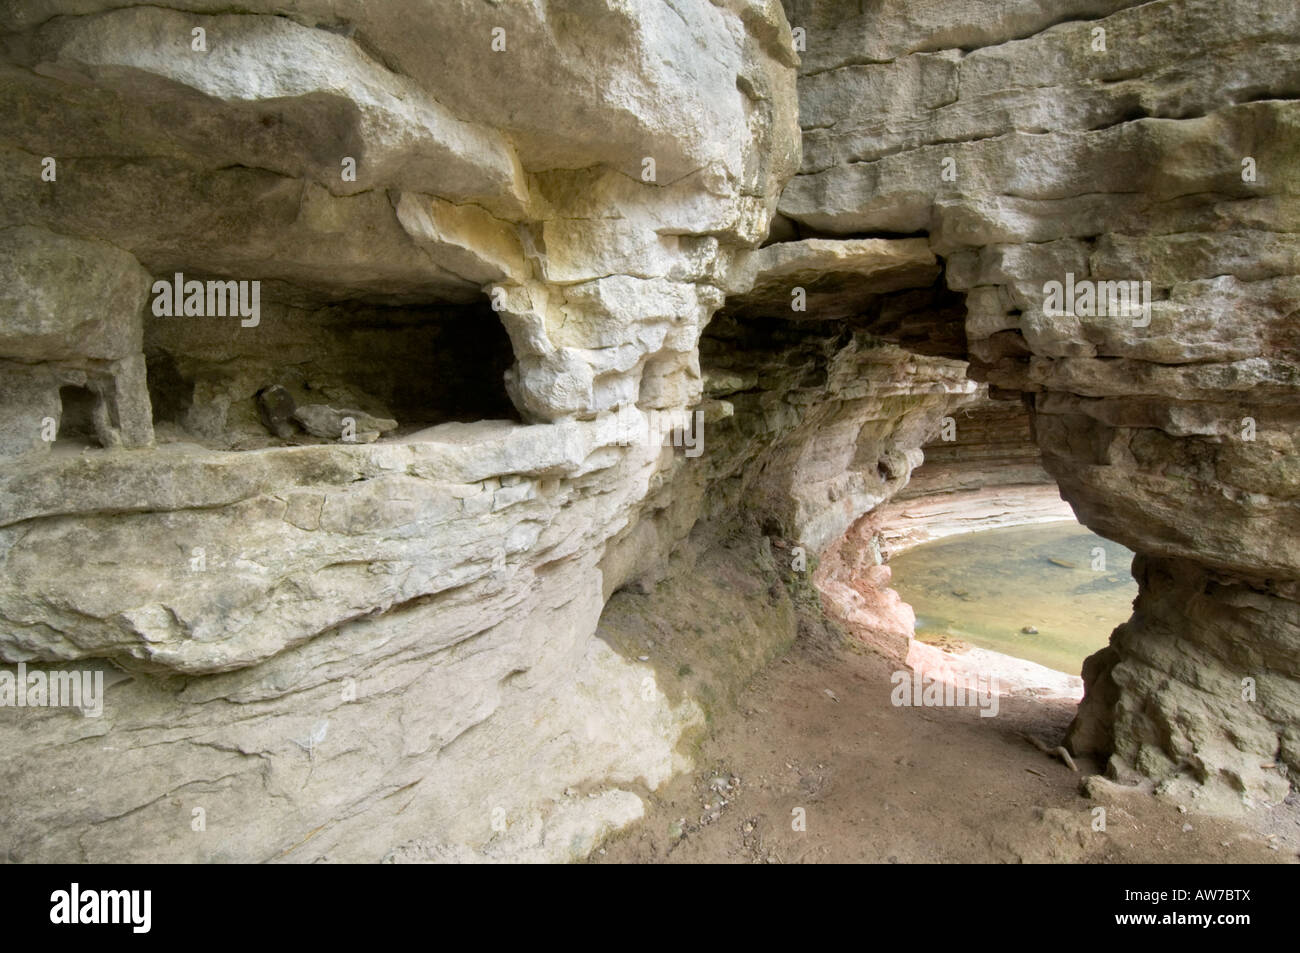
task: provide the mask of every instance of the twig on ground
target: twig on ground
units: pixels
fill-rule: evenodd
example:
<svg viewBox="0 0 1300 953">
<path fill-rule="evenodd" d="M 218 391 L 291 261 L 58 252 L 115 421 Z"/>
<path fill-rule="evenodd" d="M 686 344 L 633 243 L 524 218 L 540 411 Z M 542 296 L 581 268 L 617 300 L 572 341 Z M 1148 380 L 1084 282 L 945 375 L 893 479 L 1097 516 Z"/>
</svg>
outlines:
<svg viewBox="0 0 1300 953">
<path fill-rule="evenodd" d="M 1037 738 L 1027 734 L 1022 734 L 1022 737 L 1043 753 L 1052 756 L 1059 757 L 1070 770 L 1077 772 L 1078 768 L 1067 750 L 1062 746 L 1058 746 L 1054 748 L 1050 747 Z"/>
</svg>

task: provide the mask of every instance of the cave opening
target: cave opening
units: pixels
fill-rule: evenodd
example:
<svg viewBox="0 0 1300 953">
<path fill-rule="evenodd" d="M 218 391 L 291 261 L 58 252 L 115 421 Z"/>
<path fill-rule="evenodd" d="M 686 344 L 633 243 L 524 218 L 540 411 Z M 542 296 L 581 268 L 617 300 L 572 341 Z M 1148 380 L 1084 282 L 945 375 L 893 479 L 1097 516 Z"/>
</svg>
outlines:
<svg viewBox="0 0 1300 953">
<path fill-rule="evenodd" d="M 340 440 L 400 439 L 441 423 L 521 419 L 506 391 L 504 377 L 515 358 L 508 335 L 486 300 L 469 304 L 391 306 L 345 302 L 303 307 L 270 300 L 263 305 L 261 323 L 247 329 L 234 320 L 157 318 L 146 321 L 145 346 L 149 392 L 158 442 L 193 442 L 215 449 L 239 450 Z"/>
<path fill-rule="evenodd" d="M 1081 526 L 1046 468 L 1034 426 L 1035 394 L 1000 388 L 986 379 L 988 352 L 967 340 L 967 293 L 948 287 L 947 263 L 940 258 L 933 267 L 868 275 L 839 264 L 831 273 L 805 272 L 776 259 L 774 275 L 760 274 L 752 290 L 729 299 L 701 340 L 701 361 L 711 380 L 766 386 L 726 394 L 740 416 L 775 413 L 761 389 L 784 388 L 786 411 L 805 447 L 801 454 L 764 462 L 768 473 L 785 481 L 807 514 L 848 497 L 861 517 L 831 545 L 817 580 L 831 602 L 841 601 L 848 630 L 889 657 L 1005 676 L 1013 688 L 1045 688 L 1052 697 L 1081 697 L 1083 660 L 1106 645 L 1113 629 L 1129 617 L 1136 586 L 1129 571 L 1133 553 Z M 807 423 L 798 423 L 807 392 L 819 392 L 839 403 Z M 786 258 L 824 254 L 827 242 L 801 251 L 802 232 L 783 236 Z M 807 310 L 791 311 L 790 284 L 807 291 Z M 841 255 L 872 252 L 841 237 Z M 840 449 L 851 432 L 857 444 L 847 456 Z M 781 496 L 750 492 L 759 504 Z M 974 390 L 961 397 L 959 382 Z M 793 510 L 785 523 L 800 523 Z"/>
<path fill-rule="evenodd" d="M 871 551 L 890 566 L 890 585 L 915 616 L 913 637 L 956 655 L 978 650 L 1019 659 L 1076 678 L 1086 657 L 1103 647 L 1114 627 L 1128 618 L 1137 589 L 1130 572 L 1133 552 L 1081 525 L 1044 465 L 1032 424 L 1032 398 L 981 386 L 975 397 L 942 420 L 937 434 L 922 446 L 924 462 L 913 470 L 907 483 L 871 517 Z M 982 662 L 997 668 L 1003 660 L 987 655 Z"/>
<path fill-rule="evenodd" d="M 62 446 L 95 447 L 102 446 L 95 423 L 95 410 L 98 399 L 97 395 L 87 387 L 66 385 L 59 389 L 59 397 L 61 409 L 56 438 L 57 444 Z"/>
</svg>

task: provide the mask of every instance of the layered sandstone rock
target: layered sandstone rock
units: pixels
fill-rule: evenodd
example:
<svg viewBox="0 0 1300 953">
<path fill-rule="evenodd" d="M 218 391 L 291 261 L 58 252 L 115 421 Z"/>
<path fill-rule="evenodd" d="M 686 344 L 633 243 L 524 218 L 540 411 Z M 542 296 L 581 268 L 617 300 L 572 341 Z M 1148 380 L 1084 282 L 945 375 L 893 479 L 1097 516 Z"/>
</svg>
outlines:
<svg viewBox="0 0 1300 953">
<path fill-rule="evenodd" d="M 1288 790 L 1286 772 L 1295 770 L 1293 701 L 1300 669 L 1293 619 L 1300 569 L 1300 470 L 1295 466 L 1300 348 L 1295 332 L 1300 164 L 1297 154 L 1300 13 L 1289 3 L 1247 9 L 1208 1 L 1000 3 L 994 17 L 958 8 L 885 2 L 845 15 L 841 3 L 789 0 L 790 22 L 809 31 L 799 87 L 805 162 L 779 203 L 800 234 L 925 233 L 944 262 L 947 285 L 967 294 L 966 332 L 974 373 L 1004 396 L 1028 395 L 1045 467 L 1088 526 L 1147 556 L 1135 571 L 1143 590 L 1135 616 L 1085 671 L 1090 691 L 1071 736 L 1076 748 L 1115 754 L 1114 763 L 1177 786 L 1191 780 L 1212 807 L 1278 799 Z M 1149 308 L 1130 314 L 1052 314 L 1049 282 L 1149 282 Z M 1243 684 L 1256 686 L 1256 702 L 1242 702 Z M 865 97 L 880 109 L 853 109 Z"/>
<path fill-rule="evenodd" d="M 8 9 L 3 17 L 1 236 L 10 282 L 0 348 L 6 367 L 0 652 L 7 662 L 108 671 L 103 716 L 5 710 L 5 831 L 11 859 L 270 860 L 581 856 L 601 833 L 639 814 L 639 799 L 618 785 L 655 785 L 687 763 L 677 744 L 702 718 L 697 701 L 665 696 L 650 665 L 620 656 L 594 635 L 606 599 L 631 578 L 651 573 L 697 519 L 700 505 L 659 521 L 654 496 L 690 460 L 650 438 L 649 411 L 690 411 L 702 402 L 699 333 L 730 287 L 733 256 L 756 246 L 798 156 L 792 42 L 781 9 L 770 1 L 638 10 L 599 5 L 576 17 L 520 6 L 329 3 L 152 7 L 53 2 Z M 154 282 L 259 282 L 256 315 L 161 314 Z M 192 809 L 206 811 L 207 837 L 192 828 Z M 711 424 L 730 408 L 707 404 Z"/>
<path fill-rule="evenodd" d="M 3 63 L 6 166 L 0 206 L 13 285 L 0 351 L 16 372 L 6 378 L 0 651 L 9 663 L 106 673 L 107 697 L 97 719 L 52 709 L 3 713 L 10 859 L 293 860 L 555 859 L 573 857 L 641 812 L 633 786 L 655 787 L 686 764 L 686 746 L 714 704 L 795 635 L 809 577 L 790 546 L 815 550 L 903 483 L 936 419 L 974 390 L 957 359 L 918 356 L 871 332 L 826 324 L 772 335 L 762 302 L 796 280 L 839 275 L 840 317 L 871 307 L 887 328 L 916 327 L 939 267 L 924 242 L 822 243 L 758 250 L 782 186 L 798 165 L 793 43 L 780 8 L 769 2 L 638 10 L 602 6 L 579 18 L 462 4 L 298 4 L 229 14 L 209 3 L 166 8 L 40 4 L 7 13 Z M 679 665 L 652 649 L 629 599 L 669 594 L 694 564 L 712 567 L 714 580 L 684 596 L 737 607 L 725 622 L 678 646 Z M 256 312 L 187 313 L 190 283 L 259 282 Z M 729 294 L 737 304 L 702 347 L 701 331 Z M 78 427 L 70 387 L 85 388 L 90 422 Z M 727 547 L 738 531 L 749 541 L 743 558 Z"/>
<path fill-rule="evenodd" d="M 0 256 L 11 279 L 0 296 L 0 659 L 38 669 L 103 671 L 108 692 L 99 718 L 47 707 L 0 710 L 9 860 L 537 860 L 575 858 L 642 811 L 639 793 L 688 766 L 691 741 L 746 676 L 818 619 L 810 578 L 854 523 L 903 489 L 931 445 L 935 492 L 1041 480 L 1020 399 L 1026 395 L 1044 464 L 1086 523 L 1141 553 L 1139 611 L 1091 666 L 1074 742 L 1149 775 L 1271 801 L 1288 788 L 1271 759 L 1296 768 L 1296 374 L 1295 299 L 1294 10 L 1228 10 L 1206 2 L 1010 1 L 995 10 L 887 1 L 862 12 L 829 0 L 583 6 L 329 0 L 244 5 L 39 0 L 0 12 Z M 1043 285 L 1066 276 L 1152 282 L 1151 323 L 1045 317 Z M 255 313 L 158 308 L 159 295 L 190 280 L 260 295 Z"/>
</svg>

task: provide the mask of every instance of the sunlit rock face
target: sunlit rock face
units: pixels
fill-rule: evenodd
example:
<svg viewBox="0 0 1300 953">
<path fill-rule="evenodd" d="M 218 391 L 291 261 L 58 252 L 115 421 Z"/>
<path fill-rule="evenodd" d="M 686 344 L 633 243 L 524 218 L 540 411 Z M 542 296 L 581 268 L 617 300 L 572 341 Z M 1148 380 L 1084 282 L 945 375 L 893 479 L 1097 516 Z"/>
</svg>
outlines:
<svg viewBox="0 0 1300 953">
<path fill-rule="evenodd" d="M 771 1 L 630 11 L 615 3 L 555 16 L 533 7 L 434 2 L 267 4 L 265 10 L 230 16 L 221 4 L 182 4 L 183 9 L 57 2 L 24 5 L 7 13 L 4 76 L 6 222 L 46 228 L 63 235 L 113 242 L 157 276 L 252 278 L 291 285 L 277 296 L 298 303 L 362 296 L 387 304 L 479 301 L 488 288 L 515 347 L 510 388 L 523 415 L 537 421 L 587 416 L 629 400 L 670 408 L 699 397 L 699 378 L 692 354 L 698 331 L 718 304 L 730 253 L 761 240 L 780 186 L 798 163 L 792 44 L 780 7 Z M 35 189 L 45 155 L 59 160 L 57 183 Z"/>
<path fill-rule="evenodd" d="M 553 7 L 422 2 L 215 4 L 34 3 L 5 8 L 0 66 L 0 256 L 5 264 L 0 491 L 0 654 L 9 665 L 106 672 L 102 714 L 86 718 L 55 707 L 0 711 L 6 796 L 0 819 L 12 860 L 310 860 L 566 859 L 642 811 L 629 785 L 655 786 L 688 764 L 681 741 L 703 722 L 699 703 L 657 687 L 655 667 L 621 655 L 595 633 L 606 600 L 630 580 L 655 577 L 702 512 L 707 465 L 651 435 L 651 412 L 700 412 L 710 429 L 732 408 L 703 400 L 697 341 L 714 310 L 752 274 L 734 263 L 761 243 L 781 188 L 799 163 L 793 41 L 777 3 Z"/>
<path fill-rule="evenodd" d="M 763 246 L 778 198 L 799 164 L 795 44 L 777 3 L 553 7 L 432 3 L 148 6 L 29 3 L 5 13 L 0 253 L 13 280 L 3 292 L 0 643 L 5 672 L 100 672 L 105 687 L 91 718 L 51 706 L 0 710 L 7 796 L 0 818 L 12 860 L 438 861 L 574 859 L 642 812 L 639 794 L 689 766 L 689 748 L 713 708 L 819 615 L 809 580 L 820 549 L 905 483 L 941 418 L 974 395 L 938 261 L 926 240 L 808 241 Z M 691 665 L 667 667 L 649 643 L 663 639 L 664 620 L 696 625 L 674 643 Z M 792 285 L 809 291 L 803 313 L 790 309 Z"/>
<path fill-rule="evenodd" d="M 883 4 L 746 2 L 506 4 L 425 0 L 140 5 L 89 0 L 35 0 L 0 12 L 0 454 L 0 684 L 20 670 L 103 674 L 92 716 L 45 704 L 0 706 L 0 825 L 10 860 L 450 861 L 575 859 L 642 812 L 641 793 L 689 766 L 692 740 L 746 677 L 819 618 L 811 580 L 851 526 L 903 490 L 932 445 L 936 491 L 1042 478 L 1022 439 L 1026 400 L 1044 465 L 1086 522 L 1143 554 L 1138 614 L 1090 664 L 1075 746 L 1115 752 L 1115 765 L 1267 800 L 1287 790 L 1270 758 L 1296 766 L 1295 299 L 1294 11 L 1235 11 L 1199 4 Z M 1150 324 L 1043 315 L 1047 282 L 1078 279 L 1151 281 Z M 692 662 L 668 667 L 655 643 Z"/>
<path fill-rule="evenodd" d="M 1008 2 L 989 7 L 885 1 L 858 8 L 828 0 L 787 0 L 790 23 L 807 31 L 799 85 L 805 159 L 778 206 L 798 235 L 925 234 L 944 263 L 947 286 L 967 294 L 966 335 L 974 372 L 1000 396 L 1028 395 L 1044 465 L 1085 524 L 1144 555 L 1134 570 L 1142 589 L 1133 617 L 1084 671 L 1090 689 L 1070 737 L 1077 750 L 1113 752 L 1112 767 L 1195 789 L 1208 807 L 1279 800 L 1297 769 L 1295 728 L 1300 652 L 1294 621 L 1300 577 L 1300 468 L 1295 464 L 1300 420 L 1300 340 L 1298 328 L 1300 175 L 1297 47 L 1300 13 L 1292 3 L 1246 9 L 1214 2 Z M 1053 282 L 1110 295 L 1114 282 L 1136 282 L 1143 307 L 1097 313 L 1080 290 L 1072 308 L 1058 308 Z"/>
</svg>

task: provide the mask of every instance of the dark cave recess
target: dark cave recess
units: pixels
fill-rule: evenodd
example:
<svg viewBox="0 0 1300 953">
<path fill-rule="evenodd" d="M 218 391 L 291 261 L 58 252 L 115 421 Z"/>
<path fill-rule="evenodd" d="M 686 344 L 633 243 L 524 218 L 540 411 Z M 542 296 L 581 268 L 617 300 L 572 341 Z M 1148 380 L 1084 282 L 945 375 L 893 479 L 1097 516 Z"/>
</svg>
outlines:
<svg viewBox="0 0 1300 953">
<path fill-rule="evenodd" d="M 308 310 L 267 302 L 257 327 L 242 327 L 237 319 L 145 317 L 145 345 L 149 390 L 159 442 L 194 441 L 213 448 L 240 449 L 321 441 L 296 425 L 288 439 L 274 435 L 259 415 L 258 394 L 277 386 L 285 389 L 295 405 L 320 404 L 396 420 L 399 426 L 385 436 L 400 436 L 445 422 L 520 418 L 506 392 L 503 376 L 514 360 L 510 341 L 496 314 L 484 303 L 460 306 L 402 307 L 342 304 Z"/>
</svg>

